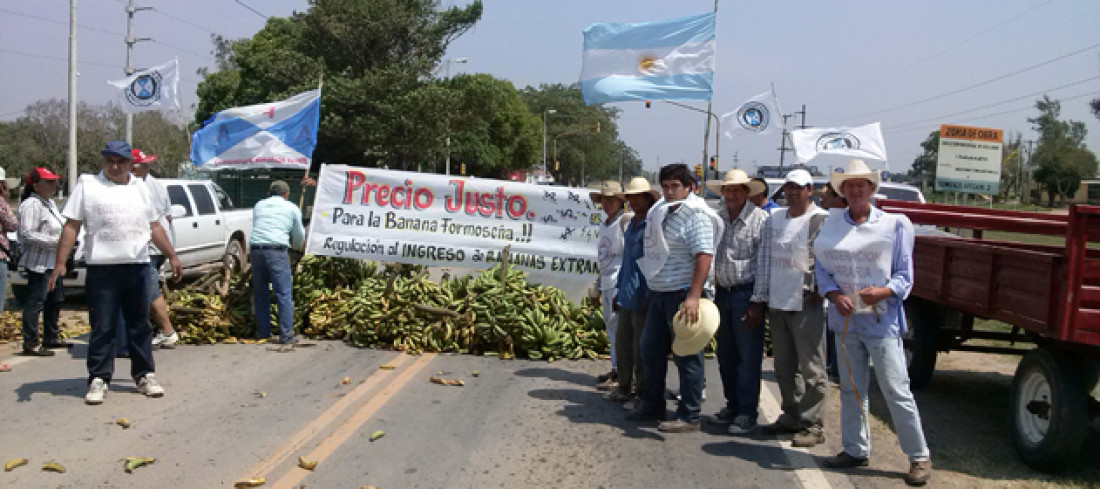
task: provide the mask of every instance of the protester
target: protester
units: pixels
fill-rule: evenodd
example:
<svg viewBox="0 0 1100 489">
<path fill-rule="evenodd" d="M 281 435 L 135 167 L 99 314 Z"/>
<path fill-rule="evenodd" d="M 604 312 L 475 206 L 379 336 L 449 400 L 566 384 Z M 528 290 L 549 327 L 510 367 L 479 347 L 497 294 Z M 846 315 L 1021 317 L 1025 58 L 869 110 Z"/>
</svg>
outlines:
<svg viewBox="0 0 1100 489">
<path fill-rule="evenodd" d="M 716 414 L 706 419 L 713 424 L 728 425 L 730 434 L 743 434 L 752 431 L 757 424 L 764 339 L 764 326 L 762 322 L 763 304 L 752 304 L 754 283 L 756 276 L 756 259 L 767 214 L 747 199 L 749 195 L 763 192 L 761 183 L 751 179 L 743 170 L 734 169 L 727 172 L 723 180 L 707 183 L 711 190 L 722 194 L 722 204 L 718 211 L 724 230 L 718 243 L 714 268 L 717 285 L 716 304 L 720 312 L 721 322 L 715 335 L 717 356 L 726 405 Z"/>
<path fill-rule="evenodd" d="M 815 271 L 819 289 L 831 302 L 829 309 L 829 327 L 840 334 L 841 424 L 843 451 L 825 462 L 827 467 L 848 468 L 868 465 L 871 443 L 868 420 L 868 391 L 870 363 L 874 362 L 877 382 L 887 405 L 901 448 L 909 457 L 910 469 L 905 478 L 909 485 L 923 485 L 931 478 L 932 466 L 916 402 L 911 392 L 901 337 L 907 331 L 901 304 L 912 288 L 914 231 L 906 216 L 887 213 L 872 206 L 870 200 L 880 182 L 880 172 L 870 170 L 862 160 L 851 160 L 843 173 L 834 171 L 829 181 L 849 203 L 847 211 L 829 214 L 814 244 L 816 255 Z"/>
<path fill-rule="evenodd" d="M 150 240 L 168 257 L 174 280 L 180 280 L 181 266 L 164 230 L 159 223 L 146 186 L 129 174 L 132 166 L 130 145 L 123 141 L 109 141 L 100 152 L 103 157 L 99 174 L 81 176 L 61 214 L 66 218 L 55 258 L 55 266 L 49 277 L 48 289 L 53 290 L 66 271 L 65 259 L 73 248 L 79 228 L 85 227 L 86 296 L 91 326 L 87 362 L 89 388 L 84 401 L 89 404 L 99 404 L 103 402 L 114 372 L 115 335 L 114 322 L 121 310 L 126 322 L 131 361 L 131 375 L 138 387 L 138 392 L 149 397 L 162 397 L 165 391 L 156 378 L 151 342 L 153 334 L 146 321 L 149 313 L 148 278 L 149 258 L 147 245 Z"/>
<path fill-rule="evenodd" d="M 643 257 L 637 261 L 651 291 L 640 347 L 644 382 L 641 402 L 627 417 L 632 420 L 665 419 L 664 397 L 667 360 L 673 341 L 672 322 L 678 314 L 691 323 L 697 322 L 701 297 L 713 295 L 713 288 L 709 281 L 716 244 L 722 233 L 722 222 L 705 201 L 691 192 L 695 182 L 687 165 L 680 163 L 660 168 L 659 176 L 664 202 L 650 209 L 646 220 L 656 224 L 648 227 L 643 242 Z M 698 430 L 704 382 L 703 355 L 701 350 L 696 355 L 672 355 L 679 372 L 681 398 L 673 420 L 661 422 L 659 430 L 665 432 L 684 432 Z"/>
<path fill-rule="evenodd" d="M 764 226 L 757 260 L 754 299 L 768 303 L 768 323 L 774 355 L 774 370 L 780 390 L 782 414 L 771 424 L 763 427 L 761 432 L 771 435 L 794 432 L 792 447 L 811 447 L 824 442 L 823 417 L 828 387 L 824 356 L 825 323 L 821 297 L 817 294 L 813 268 L 814 252 L 812 244 L 828 213 L 809 200 L 813 192 L 813 179 L 809 172 L 799 169 L 788 173 L 782 188 L 788 205 L 771 213 Z"/>
<path fill-rule="evenodd" d="M 253 290 L 254 311 L 257 321 L 257 339 L 268 339 L 271 335 L 270 309 L 272 292 L 276 300 L 280 343 L 289 347 L 301 341 L 293 332 L 293 304 L 291 298 L 292 277 L 289 256 L 289 247 L 299 248 L 304 240 L 304 231 L 299 208 L 287 200 L 290 192 L 287 182 L 278 180 L 271 183 L 267 198 L 256 203 L 253 210 L 253 224 L 250 240 L 251 279 Z"/>
<path fill-rule="evenodd" d="M 47 278 L 55 267 L 55 257 L 62 229 L 64 224 L 60 213 L 52 200 L 58 189 L 60 177 L 44 167 L 37 167 L 30 172 L 26 180 L 19 208 L 19 243 L 21 252 L 19 263 L 27 272 L 27 291 L 22 314 L 23 350 L 24 355 L 49 356 L 55 355 L 49 348 L 67 347 L 68 343 L 60 339 L 59 321 L 60 311 L 64 298 L 61 280 L 51 291 L 47 292 Z M 38 325 L 41 313 L 43 326 L 42 345 L 38 345 Z"/>
<path fill-rule="evenodd" d="M 7 233 L 17 231 L 18 227 L 17 221 L 8 204 L 8 199 L 10 192 L 6 178 L 6 173 L 4 169 L 0 167 L 0 191 L 4 197 L 0 201 L 0 265 L 3 269 L 3 273 L 0 276 L 0 313 L 4 312 L 6 295 L 8 280 L 8 270 L 12 255 L 10 251 L 10 244 L 7 237 Z M 3 368 L 4 364 L 0 364 L 0 371 L 4 371 Z"/>
<path fill-rule="evenodd" d="M 633 214 L 624 233 L 621 267 L 617 275 L 615 303 L 619 306 L 615 348 L 617 354 L 618 388 L 608 396 L 612 401 L 627 402 L 632 410 L 636 405 L 634 399 L 640 397 L 643 390 L 642 364 L 640 356 L 640 339 L 645 322 L 649 291 L 645 277 L 639 269 L 636 260 L 643 255 L 643 240 L 647 223 L 646 216 L 652 206 L 660 197 L 660 193 L 651 189 L 648 181 L 643 177 L 635 177 L 629 181 L 624 192 L 615 195 L 627 201 Z"/>
<path fill-rule="evenodd" d="M 165 260 L 164 256 L 151 242 L 149 246 L 150 262 L 149 284 L 151 297 L 150 316 L 158 331 L 151 342 L 155 348 L 174 348 L 179 338 L 172 326 L 168 315 L 167 304 L 161 293 L 159 282 L 159 272 Z M 171 203 L 166 188 L 150 172 L 150 164 L 158 158 L 154 155 L 148 155 L 135 147 L 132 151 L 133 164 L 132 175 L 144 182 L 147 187 L 158 217 L 158 221 L 167 234 L 170 243 L 174 243 L 174 230 L 172 226 Z"/>
<path fill-rule="evenodd" d="M 597 246 L 598 254 L 599 274 L 597 278 L 596 289 L 599 293 L 601 309 L 606 332 L 610 343 L 611 371 L 598 377 L 600 390 L 615 390 L 618 386 L 616 332 L 618 321 L 618 308 L 614 301 L 618 276 L 622 263 L 624 231 L 631 217 L 624 212 L 625 199 L 618 195 L 623 189 L 618 181 L 606 180 L 601 185 L 600 191 L 590 193 L 590 199 L 603 210 L 605 217 L 598 230 L 599 241 Z"/>
<path fill-rule="evenodd" d="M 754 205 L 767 213 L 769 213 L 780 206 L 769 197 L 770 191 L 767 181 L 763 178 L 756 177 L 751 179 L 761 186 L 748 197 L 748 200 Z"/>
<path fill-rule="evenodd" d="M 826 322 L 826 371 L 830 382 L 835 385 L 839 385 L 839 380 L 835 339 L 835 335 L 828 331 L 827 324 L 829 323 L 825 314 Z M 835 209 L 845 209 L 848 205 L 846 200 L 836 192 L 830 183 L 826 183 L 824 187 L 821 191 L 821 207 L 828 211 Z M 823 306 L 827 309 L 828 300 L 825 300 Z"/>
</svg>

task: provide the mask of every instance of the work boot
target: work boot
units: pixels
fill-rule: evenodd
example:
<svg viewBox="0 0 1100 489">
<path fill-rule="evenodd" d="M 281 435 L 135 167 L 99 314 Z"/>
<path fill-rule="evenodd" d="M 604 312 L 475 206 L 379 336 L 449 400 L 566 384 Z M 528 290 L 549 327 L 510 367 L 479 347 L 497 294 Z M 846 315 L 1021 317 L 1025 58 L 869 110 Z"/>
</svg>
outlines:
<svg viewBox="0 0 1100 489">
<path fill-rule="evenodd" d="M 843 469 L 868 466 L 869 462 L 869 458 L 861 458 L 852 456 L 842 451 L 835 456 L 827 459 L 824 461 L 824 465 L 829 468 Z"/>
<path fill-rule="evenodd" d="M 909 471 L 906 475 L 904 481 L 911 486 L 921 486 L 925 485 L 932 475 L 932 465 L 930 460 L 911 461 L 911 466 Z"/>
<path fill-rule="evenodd" d="M 821 431 L 813 431 L 806 429 L 802 429 L 793 438 L 792 443 L 792 447 L 808 448 L 825 442 L 825 434 Z"/>
</svg>

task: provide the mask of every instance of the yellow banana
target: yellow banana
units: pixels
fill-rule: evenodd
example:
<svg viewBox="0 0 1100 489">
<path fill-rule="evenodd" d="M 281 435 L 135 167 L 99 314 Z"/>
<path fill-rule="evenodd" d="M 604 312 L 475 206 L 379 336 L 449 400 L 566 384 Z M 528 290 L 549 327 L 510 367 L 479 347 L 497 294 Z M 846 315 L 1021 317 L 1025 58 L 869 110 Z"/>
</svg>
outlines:
<svg viewBox="0 0 1100 489">
<path fill-rule="evenodd" d="M 43 471 L 51 471 L 61 473 L 65 473 L 66 471 L 65 467 L 55 462 L 50 462 L 43 465 L 42 468 Z"/>
<path fill-rule="evenodd" d="M 303 469 L 308 470 L 313 470 L 318 465 L 318 461 L 310 461 L 299 455 L 298 460 L 298 466 Z"/>
<path fill-rule="evenodd" d="M 125 462 L 125 472 L 130 473 L 135 469 L 142 466 L 153 463 L 155 462 L 155 458 L 139 457 L 126 457 Z"/>
<path fill-rule="evenodd" d="M 131 424 L 131 422 L 126 418 L 120 418 L 116 420 L 116 424 L 117 424 L 123 428 L 126 429 L 130 428 Z"/>
<path fill-rule="evenodd" d="M 258 487 L 263 485 L 266 483 L 266 479 L 263 477 L 255 477 L 253 478 L 247 479 L 236 482 L 234 485 L 235 488 L 245 488 Z"/>
<path fill-rule="evenodd" d="M 5 465 L 4 470 L 9 472 L 13 470 L 18 467 L 25 465 L 29 462 L 27 458 L 16 458 L 8 461 Z"/>
</svg>

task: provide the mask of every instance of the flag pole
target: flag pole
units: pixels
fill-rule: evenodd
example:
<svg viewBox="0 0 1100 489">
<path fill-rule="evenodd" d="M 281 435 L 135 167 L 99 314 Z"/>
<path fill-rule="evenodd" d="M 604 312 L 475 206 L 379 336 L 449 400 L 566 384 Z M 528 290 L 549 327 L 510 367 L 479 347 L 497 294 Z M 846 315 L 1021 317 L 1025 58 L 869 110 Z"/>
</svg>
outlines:
<svg viewBox="0 0 1100 489">
<path fill-rule="evenodd" d="M 701 197 L 705 195 L 705 191 L 707 178 L 707 174 L 709 169 L 708 153 L 709 135 L 712 113 L 712 101 L 708 101 L 706 115 L 706 119 L 704 135 L 703 156 L 701 164 L 703 169 L 700 187 L 698 193 Z M 717 13 L 718 7 L 718 0 L 714 1 L 714 12 Z M 716 138 L 721 136 L 716 134 Z"/>
<path fill-rule="evenodd" d="M 309 174 L 311 166 L 311 163 L 306 166 L 302 180 L 299 185 L 300 189 L 300 196 L 298 206 L 301 210 L 304 204 L 305 188 L 305 183 L 309 178 Z M 321 90 L 323 86 L 323 71 L 319 76 L 318 83 L 318 90 Z M 310 160 L 312 163 L 312 154 Z"/>
</svg>

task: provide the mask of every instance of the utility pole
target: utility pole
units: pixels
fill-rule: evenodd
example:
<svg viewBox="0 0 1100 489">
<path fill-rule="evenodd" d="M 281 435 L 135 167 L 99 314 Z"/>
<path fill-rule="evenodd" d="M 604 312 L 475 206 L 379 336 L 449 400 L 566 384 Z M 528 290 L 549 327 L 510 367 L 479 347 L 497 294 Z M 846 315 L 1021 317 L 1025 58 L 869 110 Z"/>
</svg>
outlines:
<svg viewBox="0 0 1100 489">
<path fill-rule="evenodd" d="M 126 7 L 127 17 L 127 34 L 125 42 L 127 46 L 126 59 L 126 65 L 124 69 L 125 74 L 128 78 L 135 70 L 132 65 L 132 53 L 133 45 L 137 42 L 148 41 L 152 38 L 133 38 L 133 21 L 135 12 L 143 10 L 151 10 L 153 7 L 134 7 L 134 0 L 129 0 Z M 133 117 L 132 113 L 127 113 L 125 127 L 127 143 L 132 144 L 132 133 Z"/>
<path fill-rule="evenodd" d="M 739 169 L 738 161 L 739 162 L 737 151 L 733 156 L 733 166 L 735 169 Z"/>
<path fill-rule="evenodd" d="M 1029 203 L 1030 197 L 1030 178 L 1031 158 L 1033 153 L 1032 148 L 1033 144 L 1037 142 L 1033 140 L 1022 141 L 1027 144 L 1027 154 L 1026 165 L 1021 159 L 1021 181 L 1023 185 L 1023 192 L 1021 195 L 1021 199 L 1023 203 Z"/>
<path fill-rule="evenodd" d="M 68 118 L 69 122 L 68 133 L 68 146 L 67 165 L 68 189 L 70 194 L 77 181 L 77 62 L 76 29 L 76 0 L 70 0 L 69 50 L 68 91 Z"/>
<path fill-rule="evenodd" d="M 780 170 L 782 170 L 785 158 L 785 153 L 793 149 L 787 147 L 788 132 L 786 129 L 786 125 L 788 118 L 792 117 L 794 114 L 789 115 L 785 114 L 782 115 L 784 128 L 782 132 L 781 138 L 781 146 L 779 150 L 781 154 L 779 166 Z"/>
</svg>

